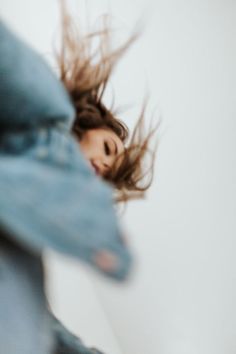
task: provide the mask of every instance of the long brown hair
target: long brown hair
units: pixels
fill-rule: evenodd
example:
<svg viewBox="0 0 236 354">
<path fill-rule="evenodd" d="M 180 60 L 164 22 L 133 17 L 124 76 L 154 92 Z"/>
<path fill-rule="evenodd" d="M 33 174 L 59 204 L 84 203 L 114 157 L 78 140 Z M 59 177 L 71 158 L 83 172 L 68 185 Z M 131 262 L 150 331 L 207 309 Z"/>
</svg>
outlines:
<svg viewBox="0 0 236 354">
<path fill-rule="evenodd" d="M 126 201 L 131 199 L 143 197 L 146 191 L 150 186 L 153 180 L 154 162 L 156 150 L 150 151 L 149 146 L 150 140 L 157 128 L 152 129 L 145 135 L 144 130 L 145 104 L 144 104 L 131 137 L 129 139 L 129 131 L 126 125 L 116 117 L 113 108 L 108 109 L 102 101 L 104 92 L 115 65 L 131 44 L 137 37 L 137 33 L 133 34 L 122 46 L 115 50 L 111 50 L 111 32 L 105 20 L 101 30 L 91 32 L 84 36 L 79 35 L 78 26 L 75 26 L 72 18 L 68 13 L 64 1 L 61 0 L 62 30 L 62 39 L 60 51 L 56 55 L 61 80 L 69 93 L 76 111 L 76 116 L 72 130 L 79 140 L 88 129 L 92 129 L 105 127 L 114 131 L 124 144 L 125 148 L 123 153 L 116 160 L 111 170 L 104 178 L 115 187 L 115 201 Z M 144 163 L 147 153 L 151 154 L 151 159 L 148 167 L 145 171 Z M 98 40 L 99 44 L 94 50 L 94 39 Z"/>
</svg>

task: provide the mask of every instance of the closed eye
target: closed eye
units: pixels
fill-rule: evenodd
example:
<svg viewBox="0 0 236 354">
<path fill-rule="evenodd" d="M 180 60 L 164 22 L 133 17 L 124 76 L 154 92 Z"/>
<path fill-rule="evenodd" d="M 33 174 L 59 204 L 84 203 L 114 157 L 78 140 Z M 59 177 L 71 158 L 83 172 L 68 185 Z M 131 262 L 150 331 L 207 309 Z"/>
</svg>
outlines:
<svg viewBox="0 0 236 354">
<path fill-rule="evenodd" d="M 111 151 L 110 152 L 110 148 L 107 142 L 104 142 L 104 150 L 106 155 L 110 155 Z"/>
</svg>

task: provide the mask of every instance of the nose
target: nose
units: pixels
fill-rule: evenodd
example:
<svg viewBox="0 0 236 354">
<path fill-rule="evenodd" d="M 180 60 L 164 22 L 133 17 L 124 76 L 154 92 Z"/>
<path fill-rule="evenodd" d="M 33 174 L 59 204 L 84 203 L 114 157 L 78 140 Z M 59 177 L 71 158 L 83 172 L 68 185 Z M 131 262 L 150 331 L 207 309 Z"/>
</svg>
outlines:
<svg viewBox="0 0 236 354">
<path fill-rule="evenodd" d="M 107 173 L 110 167 L 109 163 L 105 160 L 99 159 L 94 159 L 90 162 L 92 162 L 92 164 L 96 171 L 96 173 L 100 175 L 100 176 L 104 176 L 105 173 Z"/>
</svg>

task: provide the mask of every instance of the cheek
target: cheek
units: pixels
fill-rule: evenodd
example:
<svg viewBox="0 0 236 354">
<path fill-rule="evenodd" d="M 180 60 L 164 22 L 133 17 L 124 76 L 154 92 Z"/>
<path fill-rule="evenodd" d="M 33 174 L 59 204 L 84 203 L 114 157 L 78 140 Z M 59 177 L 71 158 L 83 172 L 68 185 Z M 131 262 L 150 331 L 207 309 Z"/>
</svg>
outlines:
<svg viewBox="0 0 236 354">
<path fill-rule="evenodd" d="M 89 141 L 87 134 L 84 134 L 84 135 L 81 139 L 79 143 L 80 145 L 80 149 L 84 155 L 85 157 L 89 157 L 90 144 Z"/>
<path fill-rule="evenodd" d="M 80 141 L 80 147 L 82 152 L 86 158 L 92 158 L 96 156 L 99 152 L 101 149 L 102 143 L 100 138 L 91 132 L 86 132 L 83 137 Z"/>
</svg>

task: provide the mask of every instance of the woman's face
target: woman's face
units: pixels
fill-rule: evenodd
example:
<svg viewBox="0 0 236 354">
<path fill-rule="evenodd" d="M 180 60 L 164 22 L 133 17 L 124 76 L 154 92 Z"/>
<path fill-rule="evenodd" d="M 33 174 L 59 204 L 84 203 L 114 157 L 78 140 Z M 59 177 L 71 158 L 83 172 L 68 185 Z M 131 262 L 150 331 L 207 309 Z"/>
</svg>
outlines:
<svg viewBox="0 0 236 354">
<path fill-rule="evenodd" d="M 120 154 L 124 151 L 124 147 L 123 143 L 120 139 L 112 130 L 104 128 L 97 128 L 95 129 L 91 129 L 86 131 L 79 142 L 81 150 L 85 157 L 90 163 L 96 174 L 102 177 L 104 177 L 111 168 L 117 157 Z"/>
</svg>

